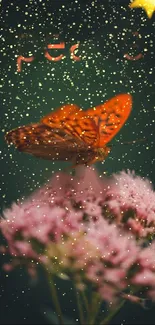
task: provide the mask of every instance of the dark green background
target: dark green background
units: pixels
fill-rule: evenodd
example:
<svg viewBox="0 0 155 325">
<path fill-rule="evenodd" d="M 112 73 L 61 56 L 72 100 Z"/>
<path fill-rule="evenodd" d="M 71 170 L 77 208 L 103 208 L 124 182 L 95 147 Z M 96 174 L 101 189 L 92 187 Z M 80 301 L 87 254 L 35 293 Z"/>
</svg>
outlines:
<svg viewBox="0 0 155 325">
<path fill-rule="evenodd" d="M 11 205 L 12 202 L 27 195 L 44 182 L 55 172 L 65 167 L 66 163 L 45 161 L 16 151 L 13 147 L 9 148 L 4 140 L 5 132 L 15 127 L 37 121 L 44 115 L 64 103 L 75 103 L 85 109 L 101 103 L 119 93 L 128 92 L 133 95 L 133 110 L 127 123 L 113 141 L 114 146 L 105 163 L 95 164 L 101 174 L 105 172 L 109 175 L 123 169 L 135 170 L 137 174 L 149 178 L 155 185 L 155 174 L 154 167 L 155 155 L 154 144 L 155 126 L 155 55 L 154 51 L 155 25 L 155 13 L 150 20 L 142 8 L 131 10 L 128 6 L 130 1 L 103 1 L 63 1 L 59 0 L 55 1 L 21 1 L 17 0 L 7 1 L 3 0 L 0 4 L 1 30 L 1 45 L 0 60 L 1 80 L 0 85 L 1 107 L 0 113 L 1 121 L 1 183 L 0 190 L 1 210 Z M 42 274 L 36 286 L 30 282 L 25 273 L 20 270 L 8 275 L 2 274 L 0 316 L 0 322 L 7 324 L 21 323 L 26 324 L 37 324 L 45 322 L 42 313 L 42 308 L 50 305 L 50 299 L 45 279 Z M 153 324 L 155 320 L 153 308 L 148 311 L 129 305 L 118 318 L 118 323 L 129 324 Z M 65 41 L 66 47 L 64 51 L 55 52 L 55 54 L 65 53 L 66 58 L 58 62 L 50 62 L 44 56 L 47 35 L 51 33 L 48 41 L 53 41 L 52 34 L 60 34 L 60 41 Z M 35 61 L 29 64 L 23 62 L 22 73 L 17 73 L 16 64 L 16 59 L 18 55 L 28 56 L 30 52 L 35 55 Z M 81 56 L 81 62 L 74 62 L 69 55 L 69 47 L 77 42 L 81 42 L 77 54 Z M 124 58 L 125 52 L 134 55 L 141 53 L 145 56 L 141 59 L 133 62 Z M 135 144 L 121 145 L 120 142 L 133 140 L 146 138 L 146 142 L 140 142 Z M 68 298 L 65 307 L 68 314 L 74 315 L 73 308 Z M 134 36 L 133 32 L 139 32 L 139 37 Z M 68 289 L 64 287 L 64 291 Z"/>
</svg>

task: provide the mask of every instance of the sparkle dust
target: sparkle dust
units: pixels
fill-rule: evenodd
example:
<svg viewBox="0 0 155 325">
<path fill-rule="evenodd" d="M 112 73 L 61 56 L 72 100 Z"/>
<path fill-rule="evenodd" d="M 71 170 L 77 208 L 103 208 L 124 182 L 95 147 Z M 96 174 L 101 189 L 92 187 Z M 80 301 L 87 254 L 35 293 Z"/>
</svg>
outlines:
<svg viewBox="0 0 155 325">
<path fill-rule="evenodd" d="M 1 169 L 0 195 L 1 205 L 1 237 L 0 244 L 2 277 L 0 295 L 0 323 L 36 323 L 69 324 L 97 324 L 105 322 L 120 324 L 154 323 L 155 272 L 154 247 L 154 194 L 155 174 L 154 170 L 155 108 L 154 98 L 155 78 L 154 70 L 155 58 L 155 9 L 153 0 L 118 0 L 100 1 L 65 0 L 49 1 L 41 0 L 9 1 L 1 0 L 0 5 L 1 26 L 0 31 L 0 68 L 1 78 L 0 85 L 1 107 L 0 111 L 1 135 L 0 139 Z M 130 94 L 132 98 L 132 110 L 126 122 L 110 143 L 110 149 L 105 160 L 98 161 L 91 168 L 71 169 L 68 161 L 43 160 L 19 151 L 6 143 L 5 136 L 8 131 L 19 127 L 38 123 L 40 119 L 59 107 L 68 104 L 78 105 L 85 112 L 120 94 Z M 154 306 L 147 310 L 147 301 L 152 302 Z M 125 302 L 124 306 L 117 314 L 118 308 Z"/>
</svg>

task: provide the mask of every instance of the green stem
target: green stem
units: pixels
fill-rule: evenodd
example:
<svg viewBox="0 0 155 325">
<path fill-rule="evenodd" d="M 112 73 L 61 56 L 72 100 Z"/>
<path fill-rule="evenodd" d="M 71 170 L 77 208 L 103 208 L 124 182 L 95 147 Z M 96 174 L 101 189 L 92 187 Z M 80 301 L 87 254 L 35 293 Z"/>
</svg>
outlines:
<svg viewBox="0 0 155 325">
<path fill-rule="evenodd" d="M 86 295 L 82 289 L 81 294 L 81 296 L 83 300 L 86 311 L 88 314 L 90 311 L 88 301 Z"/>
<path fill-rule="evenodd" d="M 119 311 L 123 306 L 126 301 L 124 300 L 122 300 L 118 307 L 115 309 L 109 314 L 107 316 L 104 320 L 100 322 L 100 325 L 105 325 L 109 324 L 109 323 L 113 318 Z"/>
<path fill-rule="evenodd" d="M 90 308 L 89 315 L 88 324 L 91 325 L 96 324 L 96 322 L 95 321 L 99 311 L 101 303 L 100 299 L 98 295 L 99 294 L 96 294 L 92 296 L 92 302 Z"/>
<path fill-rule="evenodd" d="M 77 304 L 79 313 L 79 317 L 80 323 L 81 325 L 85 323 L 84 318 L 83 311 L 80 299 L 80 295 L 79 290 L 78 292 L 75 286 L 75 291 L 77 300 Z"/>
<path fill-rule="evenodd" d="M 54 280 L 53 282 L 52 274 L 47 271 L 48 277 L 48 281 L 50 285 L 51 289 L 52 300 L 55 307 L 56 313 L 59 321 L 59 325 L 64 325 L 63 317 L 59 301 L 56 288 L 55 287 Z"/>
</svg>

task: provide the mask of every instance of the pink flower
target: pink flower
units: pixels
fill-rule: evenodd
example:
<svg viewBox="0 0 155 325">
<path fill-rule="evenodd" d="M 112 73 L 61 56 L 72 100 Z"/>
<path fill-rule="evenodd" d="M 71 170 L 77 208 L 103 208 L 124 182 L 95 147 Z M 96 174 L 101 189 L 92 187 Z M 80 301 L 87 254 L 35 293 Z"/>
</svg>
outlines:
<svg viewBox="0 0 155 325">
<path fill-rule="evenodd" d="M 128 236 L 123 232 L 114 224 L 110 225 L 106 220 L 101 219 L 94 223 L 90 223 L 86 233 L 74 232 L 67 240 L 63 240 L 56 244 L 48 246 L 46 253 L 48 258 L 46 262 L 49 269 L 57 274 L 62 273 L 75 280 L 76 285 L 83 289 L 90 282 L 98 292 L 104 300 L 109 301 L 117 302 L 122 295 L 123 291 L 127 291 L 131 287 L 134 292 L 145 292 L 145 296 L 155 300 L 155 268 L 154 245 L 152 245 L 148 248 L 144 248 L 139 245 L 135 239 Z M 135 299 L 138 303 L 139 298 Z"/>
<path fill-rule="evenodd" d="M 104 221 L 105 220 L 100 220 L 97 224 L 88 231 L 87 237 L 94 245 L 98 249 L 98 253 L 99 257 L 97 261 L 90 263 L 90 267 L 86 272 L 89 279 L 91 275 L 91 281 L 96 282 L 99 291 L 103 299 L 107 300 L 107 291 L 109 287 L 110 293 L 110 300 L 112 297 L 112 288 L 113 290 L 113 300 L 115 300 L 124 289 L 128 287 L 129 282 L 128 277 L 130 270 L 135 262 L 136 258 L 139 253 L 139 248 L 135 240 L 129 237 L 124 234 L 113 224 L 111 225 Z"/>
<path fill-rule="evenodd" d="M 154 192 L 150 181 L 135 175 L 135 173 L 128 171 L 128 173 L 124 172 L 119 173 L 114 175 L 115 184 L 107 190 L 106 204 L 111 213 L 113 213 L 117 221 L 124 223 L 125 228 L 129 229 L 135 234 L 140 237 L 145 237 L 154 232 L 155 228 L 155 192 Z"/>
<path fill-rule="evenodd" d="M 90 282 L 105 301 L 117 301 L 124 291 L 130 294 L 130 286 L 136 292 L 140 290 L 144 291 L 147 297 L 155 298 L 155 247 L 153 243 L 147 248 L 141 247 L 148 235 L 154 233 L 155 219 L 155 194 L 148 180 L 144 180 L 133 173 L 122 172 L 112 178 L 100 178 L 92 168 L 79 168 L 76 176 L 67 175 L 63 173 L 56 175 L 46 184 L 36 191 L 25 201 L 17 204 L 13 204 L 11 208 L 4 211 L 0 225 L 0 229 L 7 242 L 7 248 L 1 247 L 1 252 L 11 254 L 14 266 L 22 262 L 27 263 L 28 270 L 35 275 L 35 262 L 40 263 L 57 275 L 63 274 L 74 279 L 77 286 L 83 289 Z M 5 268 L 9 271 L 9 264 Z"/>
<path fill-rule="evenodd" d="M 150 246 L 145 248 L 146 249 L 141 249 L 137 258 L 136 264 L 138 265 L 138 269 L 136 273 L 133 277 L 132 279 L 132 283 L 135 285 L 143 286 L 147 286 L 152 290 L 150 291 L 155 290 L 155 243 L 153 242 Z M 148 291 L 148 296 L 149 294 L 149 289 Z M 155 294 L 154 296 L 154 301 L 155 299 Z"/>
<path fill-rule="evenodd" d="M 76 211 L 72 208 L 67 208 L 67 206 L 60 206 L 56 205 L 50 206 L 49 201 L 45 204 L 41 202 L 38 205 L 38 201 L 32 203 L 27 201 L 26 203 L 17 205 L 13 203 L 12 209 L 4 211 L 3 215 L 8 218 L 2 220 L 0 226 L 2 232 L 4 236 L 7 240 L 9 245 L 9 250 L 11 255 L 33 257 L 37 258 L 37 254 L 35 251 L 34 244 L 37 245 L 39 250 L 40 245 L 46 246 L 50 241 L 58 242 L 62 236 L 67 236 L 72 232 L 79 229 L 82 218 L 83 215 L 81 211 Z"/>
<path fill-rule="evenodd" d="M 53 247 L 49 244 L 47 251 L 47 256 L 49 256 L 49 262 L 47 262 L 48 267 L 52 269 L 56 259 L 57 264 L 56 273 L 61 265 L 60 271 L 68 276 L 72 275 L 75 279 L 81 287 L 85 287 L 85 280 L 90 281 L 101 295 L 103 299 L 108 300 L 108 295 L 114 302 L 122 291 L 127 288 L 129 283 L 128 276 L 130 270 L 134 264 L 139 253 L 139 248 L 136 243 L 135 239 L 129 238 L 125 235 L 121 233 L 119 229 L 114 224 L 110 225 L 106 220 L 101 219 L 94 223 L 90 223 L 86 233 L 82 233 L 76 232 L 66 240 Z"/>
</svg>

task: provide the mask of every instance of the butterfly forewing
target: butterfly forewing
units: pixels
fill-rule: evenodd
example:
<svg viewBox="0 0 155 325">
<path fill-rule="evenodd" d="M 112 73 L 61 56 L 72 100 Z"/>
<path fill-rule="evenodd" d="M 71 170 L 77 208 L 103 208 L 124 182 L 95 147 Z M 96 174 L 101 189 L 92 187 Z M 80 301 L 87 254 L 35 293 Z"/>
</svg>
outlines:
<svg viewBox="0 0 155 325">
<path fill-rule="evenodd" d="M 132 99 L 131 95 L 127 94 L 120 94 L 109 100 L 103 104 L 97 106 L 88 110 L 87 112 L 88 116 L 93 118 L 95 122 L 98 127 L 99 137 L 99 141 L 96 145 L 98 146 L 96 147 L 102 147 L 110 141 L 111 141 L 114 136 L 118 133 L 129 116 L 132 106 Z"/>
<path fill-rule="evenodd" d="M 63 124 L 65 120 L 69 118 L 71 115 L 74 116 L 81 111 L 80 107 L 75 104 L 66 104 L 53 111 L 42 118 L 40 122 L 49 126 L 49 127 L 56 128 L 63 128 Z"/>
<path fill-rule="evenodd" d="M 80 109 L 77 105 L 73 104 L 68 104 L 63 106 L 58 109 L 54 113 L 52 112 L 43 118 L 41 119 L 41 123 L 53 128 L 62 128 L 66 133 L 71 135 L 80 139 L 89 145 L 94 145 L 98 142 L 99 138 L 98 128 L 94 120 L 90 117 L 91 118 L 88 117 L 86 112 Z"/>
</svg>

